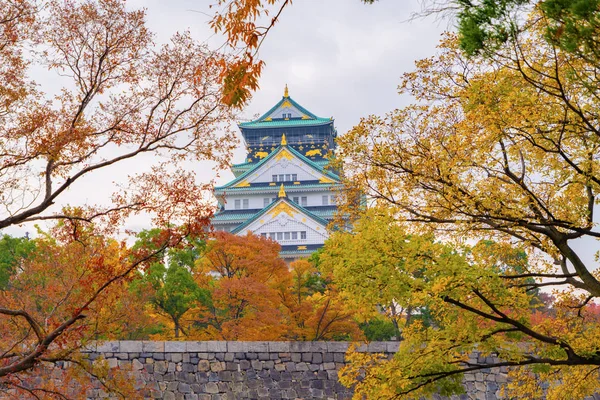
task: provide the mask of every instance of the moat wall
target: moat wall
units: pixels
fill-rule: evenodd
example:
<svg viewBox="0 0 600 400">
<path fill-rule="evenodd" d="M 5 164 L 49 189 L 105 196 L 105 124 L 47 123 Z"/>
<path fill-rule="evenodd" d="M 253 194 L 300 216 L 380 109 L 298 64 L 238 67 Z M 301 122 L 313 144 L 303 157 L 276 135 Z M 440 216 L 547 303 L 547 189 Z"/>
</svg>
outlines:
<svg viewBox="0 0 600 400">
<path fill-rule="evenodd" d="M 135 373 L 137 384 L 145 398 L 156 399 L 209 400 L 232 399 L 348 399 L 352 397 L 352 390 L 341 385 L 338 381 L 338 372 L 345 362 L 345 354 L 350 343 L 344 342 L 234 342 L 216 341 L 194 342 L 130 341 L 114 341 L 102 343 L 88 349 L 89 358 L 95 359 L 101 356 L 108 360 L 110 366 L 131 368 Z M 502 384 L 507 381 L 506 370 L 490 369 L 481 372 L 465 375 L 465 386 L 467 394 L 452 398 L 485 400 L 500 398 Z M 398 342 L 372 342 L 361 347 L 360 351 L 385 354 L 390 356 L 398 349 Z M 108 396 L 98 387 L 87 394 L 88 398 L 96 399 Z M 474 361 L 485 362 L 485 358 L 480 357 Z"/>
</svg>

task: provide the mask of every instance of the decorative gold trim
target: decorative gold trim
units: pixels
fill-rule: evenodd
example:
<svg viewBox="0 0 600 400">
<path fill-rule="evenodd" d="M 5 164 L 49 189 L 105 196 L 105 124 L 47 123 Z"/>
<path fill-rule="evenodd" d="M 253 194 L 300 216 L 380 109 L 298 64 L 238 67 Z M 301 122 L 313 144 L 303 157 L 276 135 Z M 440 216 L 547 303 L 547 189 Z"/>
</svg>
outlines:
<svg viewBox="0 0 600 400">
<path fill-rule="evenodd" d="M 281 198 L 285 198 L 286 196 L 285 187 L 284 189 L 284 184 L 282 183 L 279 190 L 278 197 Z"/>
<path fill-rule="evenodd" d="M 319 183 L 335 183 L 335 181 L 331 179 L 324 176 L 323 176 L 319 179 Z"/>
<path fill-rule="evenodd" d="M 297 250 L 307 250 L 307 246 L 303 245 L 299 246 L 298 245 Z"/>
<path fill-rule="evenodd" d="M 305 115 L 303 115 L 301 119 L 306 120 L 312 119 L 309 117 L 310 116 Z"/>
<path fill-rule="evenodd" d="M 285 148 L 282 150 L 274 157 L 276 161 L 280 160 L 283 158 L 287 158 L 285 159 L 291 160 L 294 158 L 292 154 L 286 149 Z"/>
<path fill-rule="evenodd" d="M 285 86 L 284 93 L 284 97 L 287 97 L 285 98 L 289 97 L 289 93 L 287 83 Z"/>
<path fill-rule="evenodd" d="M 299 183 L 301 182 L 296 181 L 292 184 L 297 185 L 301 184 Z"/>
<path fill-rule="evenodd" d="M 263 121 L 267 122 L 271 122 L 272 120 L 272 118 L 270 117 L 268 117 L 263 120 Z"/>
<path fill-rule="evenodd" d="M 293 107 L 292 103 L 288 100 L 284 100 L 284 101 L 281 105 L 280 107 L 283 108 L 287 107 L 291 108 Z"/>
<path fill-rule="evenodd" d="M 243 182 L 241 182 L 234 186 L 236 187 L 249 187 L 252 185 L 246 180 L 241 181 Z"/>
<path fill-rule="evenodd" d="M 269 185 L 270 186 L 274 186 L 277 185 L 273 182 L 270 182 Z"/>
<path fill-rule="evenodd" d="M 284 132 L 282 135 L 281 144 L 282 146 L 286 146 L 287 144 L 287 142 L 286 137 Z"/>
<path fill-rule="evenodd" d="M 278 216 L 279 214 L 284 213 L 288 214 L 290 217 L 294 217 L 295 213 L 296 215 L 296 210 L 287 203 L 282 201 L 271 210 L 267 213 L 274 218 Z"/>
</svg>

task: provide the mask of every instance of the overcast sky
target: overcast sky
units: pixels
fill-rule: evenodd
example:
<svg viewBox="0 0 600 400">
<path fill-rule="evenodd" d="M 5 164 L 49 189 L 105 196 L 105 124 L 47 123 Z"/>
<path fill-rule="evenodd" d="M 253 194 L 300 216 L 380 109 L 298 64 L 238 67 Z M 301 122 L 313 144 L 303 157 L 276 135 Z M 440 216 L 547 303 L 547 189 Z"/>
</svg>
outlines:
<svg viewBox="0 0 600 400">
<path fill-rule="evenodd" d="M 255 93 L 252 100 L 240 117 L 244 120 L 252 119 L 271 108 L 281 97 L 286 83 L 293 98 L 306 108 L 321 117 L 333 117 L 339 134 L 346 132 L 364 116 L 371 114 L 383 114 L 409 102 L 409 98 L 399 96 L 396 90 L 401 74 L 413 70 L 414 61 L 434 54 L 442 31 L 450 25 L 448 21 L 437 21 L 433 18 L 421 19 L 407 22 L 415 11 L 420 10 L 420 0 L 383 0 L 373 5 L 367 5 L 358 0 L 296 0 L 291 7 L 285 9 L 278 24 L 272 29 L 260 50 L 260 57 L 267 63 L 260 81 L 260 90 Z M 223 39 L 214 35 L 207 25 L 212 12 L 208 7 L 214 0 L 133 0 L 128 4 L 147 8 L 148 26 L 157 34 L 158 42 L 166 42 L 175 31 L 189 29 L 194 36 L 214 47 L 223 43 Z M 241 145 L 233 161 L 242 163 L 245 155 Z M 220 185 L 234 176 L 225 172 L 218 180 Z"/>
<path fill-rule="evenodd" d="M 321 117 L 333 117 L 339 134 L 346 132 L 364 116 L 371 114 L 383 114 L 409 102 L 410 98 L 398 96 L 397 88 L 401 74 L 413 70 L 415 60 L 434 55 L 441 33 L 451 23 L 430 18 L 407 22 L 412 14 L 420 9 L 419 0 L 382 0 L 373 5 L 365 5 L 359 0 L 296 0 L 283 13 L 279 22 L 272 30 L 261 48 L 260 56 L 266 63 L 260 82 L 260 89 L 240 116 L 242 120 L 252 119 L 265 112 L 281 99 L 286 82 L 293 98 L 306 108 Z M 189 30 L 193 37 L 215 48 L 223 44 L 224 39 L 215 35 L 207 25 L 213 11 L 209 7 L 215 0 L 128 0 L 128 8 L 145 8 L 147 12 L 147 25 L 156 35 L 156 44 L 166 43 L 177 31 Z M 93 175 L 71 187 L 57 207 L 66 204 L 96 204 L 106 202 L 118 183 L 126 181 L 128 175 L 144 171 L 151 163 L 150 159 L 138 158 L 133 161 L 120 164 Z M 30 73 L 45 92 L 50 93 L 59 89 L 59 81 L 51 78 L 35 67 Z M 200 181 L 208 181 L 216 177 L 216 173 L 207 165 L 191 165 Z M 33 232 L 32 226 L 10 228 L 4 232 L 20 236 L 26 231 Z M 130 222 L 130 228 L 138 229 L 149 226 L 147 219 L 137 218 Z M 245 155 L 240 134 L 240 146 L 233 159 L 234 163 L 243 162 Z M 223 171 L 217 179 L 217 184 L 223 184 L 234 177 L 229 171 Z"/>
</svg>

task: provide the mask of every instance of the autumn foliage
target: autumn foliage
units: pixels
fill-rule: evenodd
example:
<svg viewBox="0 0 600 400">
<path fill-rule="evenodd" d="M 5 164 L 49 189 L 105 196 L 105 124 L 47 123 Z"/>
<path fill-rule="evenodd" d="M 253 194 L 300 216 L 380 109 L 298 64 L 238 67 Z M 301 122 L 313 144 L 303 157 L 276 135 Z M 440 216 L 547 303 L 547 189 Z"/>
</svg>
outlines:
<svg viewBox="0 0 600 400">
<path fill-rule="evenodd" d="M 151 32 L 146 28 L 144 10 L 131 10 L 120 0 L 57 1 L 0 1 L 0 204 L 0 229 L 34 221 L 49 221 L 52 231 L 35 240 L 35 254 L 4 270 L 0 292 L 0 385 L 16 392 L 15 396 L 60 396 L 58 388 L 44 387 L 50 381 L 26 380 L 67 360 L 79 366 L 73 351 L 91 339 L 103 338 L 129 329 L 118 321 L 138 314 L 134 303 L 119 299 L 119 292 L 126 291 L 132 271 L 146 268 L 158 251 L 177 246 L 190 234 L 201 235 L 205 230 L 213 207 L 203 199 L 211 182 L 198 183 L 193 173 L 176 166 L 186 162 L 212 161 L 218 168 L 226 165 L 236 141 L 227 127 L 232 114 L 224 102 L 223 75 L 233 59 L 213 52 L 184 32 L 175 34 L 167 44 L 155 46 Z M 129 177 L 93 203 L 62 206 L 67 192 L 95 179 L 96 173 L 143 157 L 145 170 Z M 123 227 L 127 218 L 143 212 L 162 233 L 155 238 L 154 250 L 133 249 L 114 237 L 124 237 Z M 46 74 L 36 83 L 29 74 L 34 66 Z M 80 364 L 84 378 L 97 373 Z M 128 323 L 143 322 L 133 317 Z"/>
<path fill-rule="evenodd" d="M 163 325 L 169 329 L 158 330 L 150 337 L 158 339 L 237 340 L 296 340 L 359 339 L 363 337 L 358 327 L 355 311 L 348 307 L 349 302 L 338 294 L 334 285 L 324 279 L 313 264 L 305 260 L 295 261 L 288 266 L 279 256 L 280 246 L 276 242 L 254 235 L 238 236 L 223 232 L 215 232 L 207 242 L 194 254 L 188 253 L 187 263 L 181 264 L 172 261 L 165 267 L 164 279 L 157 285 L 142 284 L 153 280 L 152 271 L 156 266 L 149 269 L 149 273 L 134 279 L 133 285 L 141 287 L 150 308 L 145 309 L 154 316 L 155 325 Z M 170 252 L 170 259 L 174 254 L 187 252 L 189 248 Z M 158 303 L 156 298 L 162 298 L 164 303 Z M 167 282 L 171 275 L 172 283 Z M 178 271 L 176 276 L 171 270 Z M 171 327 L 175 333 L 173 337 Z"/>
</svg>

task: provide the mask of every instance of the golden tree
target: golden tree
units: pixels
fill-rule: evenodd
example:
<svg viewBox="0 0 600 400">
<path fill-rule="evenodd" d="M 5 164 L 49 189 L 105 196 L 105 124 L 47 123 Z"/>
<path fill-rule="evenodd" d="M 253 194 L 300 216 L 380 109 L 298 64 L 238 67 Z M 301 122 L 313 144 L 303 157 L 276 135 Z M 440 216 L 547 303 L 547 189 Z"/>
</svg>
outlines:
<svg viewBox="0 0 600 400">
<path fill-rule="evenodd" d="M 516 379 L 510 386 L 520 395 L 539 396 L 543 391 L 539 381 L 549 381 L 548 398 L 556 398 L 569 389 L 574 397 L 583 397 L 599 389 L 598 325 L 588 312 L 600 292 L 596 261 L 583 256 L 579 242 L 600 237 L 593 217 L 600 190 L 598 108 L 598 60 L 592 52 L 565 50 L 545 36 L 552 22 L 536 9 L 510 39 L 482 56 L 466 58 L 458 47 L 456 38 L 449 34 L 442 42 L 438 56 L 417 62 L 416 71 L 404 75 L 399 92 L 414 95 L 417 103 L 383 117 L 370 116 L 338 141 L 351 188 L 362 189 L 391 220 L 387 224 L 404 223 L 408 242 L 414 239 L 409 234 L 437 231 L 439 238 L 454 244 L 455 250 L 416 254 L 432 258 L 432 265 L 398 297 L 429 307 L 438 323 L 429 327 L 414 325 L 404 331 L 399 354 L 390 364 L 380 363 L 360 386 L 363 394 L 387 397 L 423 395 L 436 390 L 459 391 L 459 374 L 496 366 L 510 366 Z M 530 305 L 537 289 L 552 290 L 556 298 L 553 318 L 536 319 Z M 468 353 L 475 349 L 500 356 L 500 362 L 479 364 L 468 360 Z M 395 267 L 414 273 L 415 255 L 407 252 L 404 262 Z M 521 251 L 528 253 L 528 261 L 517 266 L 506 262 Z M 487 239 L 472 250 L 464 241 Z M 455 258 L 452 254 L 462 254 L 462 261 Z M 380 283 L 385 277 L 375 276 Z"/>
</svg>

